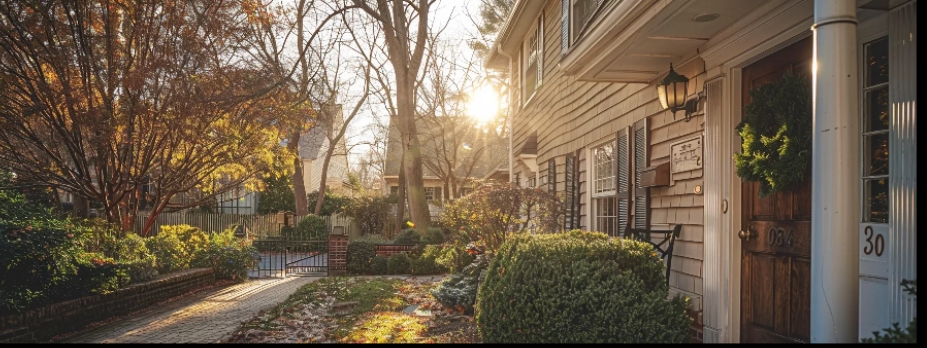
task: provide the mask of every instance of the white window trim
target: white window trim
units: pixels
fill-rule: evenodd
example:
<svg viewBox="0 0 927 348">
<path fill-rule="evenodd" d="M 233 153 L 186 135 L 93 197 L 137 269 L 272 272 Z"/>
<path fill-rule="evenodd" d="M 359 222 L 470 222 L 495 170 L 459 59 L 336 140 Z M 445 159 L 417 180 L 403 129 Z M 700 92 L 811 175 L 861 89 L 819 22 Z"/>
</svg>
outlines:
<svg viewBox="0 0 927 348">
<path fill-rule="evenodd" d="M 523 106 L 529 104 L 538 93 L 543 84 L 544 58 L 544 13 L 542 12 L 528 32 L 536 34 L 537 46 L 537 54 L 536 52 L 537 67 L 536 80 L 534 89 L 529 96 L 526 92 L 526 85 L 525 72 L 527 68 L 527 62 L 530 52 L 530 43 L 531 33 L 523 42 L 521 51 L 522 53 L 519 58 L 520 66 L 520 72 L 521 92 L 523 100 Z"/>
<path fill-rule="evenodd" d="M 613 152 L 617 152 L 616 137 L 612 136 L 610 139 L 606 139 L 588 147 L 587 158 L 590 159 L 587 166 L 588 168 L 590 186 L 589 191 L 591 198 L 597 198 L 611 196 L 615 196 L 617 192 L 617 185 L 610 190 L 597 193 L 595 185 L 597 179 L 595 150 L 608 144 L 611 143 L 614 148 Z M 617 173 L 612 173 L 614 174 L 613 178 L 616 179 Z M 612 161 L 617 161 L 617 158 L 613 158 Z"/>
<path fill-rule="evenodd" d="M 866 53 L 865 48 L 867 44 L 880 39 L 888 37 L 888 11 L 885 12 L 860 24 L 857 36 L 858 58 L 858 90 L 860 94 L 858 104 L 860 128 L 859 141 L 859 166 L 857 177 L 860 192 L 859 203 L 859 223 L 868 224 L 888 224 L 891 219 L 892 210 L 889 210 L 888 222 L 865 221 L 870 219 L 866 194 L 866 180 L 877 176 L 866 176 L 866 158 L 868 149 L 866 147 L 867 107 L 865 95 L 865 91 L 880 88 L 866 87 Z M 889 175 L 885 174 L 885 180 L 889 180 Z"/>
</svg>

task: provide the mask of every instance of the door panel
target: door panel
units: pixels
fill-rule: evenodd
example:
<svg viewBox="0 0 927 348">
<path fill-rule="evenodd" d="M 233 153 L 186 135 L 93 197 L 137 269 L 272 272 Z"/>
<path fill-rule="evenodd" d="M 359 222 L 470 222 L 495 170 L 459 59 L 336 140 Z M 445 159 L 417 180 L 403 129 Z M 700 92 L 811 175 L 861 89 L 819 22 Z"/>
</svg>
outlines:
<svg viewBox="0 0 927 348">
<path fill-rule="evenodd" d="M 759 187 L 757 183 L 744 182 L 742 192 L 742 231 L 749 231 L 749 238 L 742 238 L 741 321 L 741 342 L 808 342 L 810 338 L 810 271 L 811 233 L 810 229 L 811 205 L 811 171 L 809 166 L 804 182 L 789 192 L 781 192 L 761 199 L 758 194 Z M 811 78 L 812 38 L 808 37 L 765 58 L 743 69 L 743 106 L 750 102 L 749 90 L 776 80 L 789 71 Z"/>
</svg>

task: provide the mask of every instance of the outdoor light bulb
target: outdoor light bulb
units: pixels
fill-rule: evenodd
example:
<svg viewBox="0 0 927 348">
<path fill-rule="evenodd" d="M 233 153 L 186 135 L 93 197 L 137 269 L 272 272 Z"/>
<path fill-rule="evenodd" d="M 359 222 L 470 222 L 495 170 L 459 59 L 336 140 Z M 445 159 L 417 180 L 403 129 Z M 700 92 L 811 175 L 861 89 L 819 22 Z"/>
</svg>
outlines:
<svg viewBox="0 0 927 348">
<path fill-rule="evenodd" d="M 469 116 L 481 123 L 486 123 L 494 118 L 498 112 L 498 96 L 494 89 L 486 84 L 477 89 L 474 93 L 470 95 L 467 107 L 467 112 Z"/>
</svg>

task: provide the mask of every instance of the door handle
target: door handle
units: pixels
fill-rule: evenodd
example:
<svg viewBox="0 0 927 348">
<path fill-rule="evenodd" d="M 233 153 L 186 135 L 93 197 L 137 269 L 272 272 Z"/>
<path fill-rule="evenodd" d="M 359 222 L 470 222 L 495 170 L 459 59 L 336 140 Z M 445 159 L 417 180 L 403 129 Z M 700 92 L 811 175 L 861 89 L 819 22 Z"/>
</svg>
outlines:
<svg viewBox="0 0 927 348">
<path fill-rule="evenodd" d="M 742 230 L 738 233 L 738 237 L 742 240 L 749 241 L 751 237 L 756 237 L 756 233 L 749 229 L 747 230 Z"/>
</svg>

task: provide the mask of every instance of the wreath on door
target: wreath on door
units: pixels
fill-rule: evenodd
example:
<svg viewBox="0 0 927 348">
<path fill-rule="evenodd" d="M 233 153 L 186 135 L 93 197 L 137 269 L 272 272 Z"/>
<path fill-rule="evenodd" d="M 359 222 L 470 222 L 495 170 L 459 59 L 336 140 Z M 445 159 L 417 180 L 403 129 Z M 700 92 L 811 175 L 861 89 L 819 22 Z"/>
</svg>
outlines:
<svg viewBox="0 0 927 348">
<path fill-rule="evenodd" d="M 750 91 L 751 101 L 745 108 L 744 119 L 735 129 L 742 138 L 742 153 L 734 155 L 737 175 L 744 181 L 759 182 L 759 196 L 763 197 L 790 190 L 802 182 L 810 162 L 812 141 L 812 116 L 813 108 L 811 90 L 808 78 L 788 72 L 776 81 L 761 86 Z"/>
</svg>

